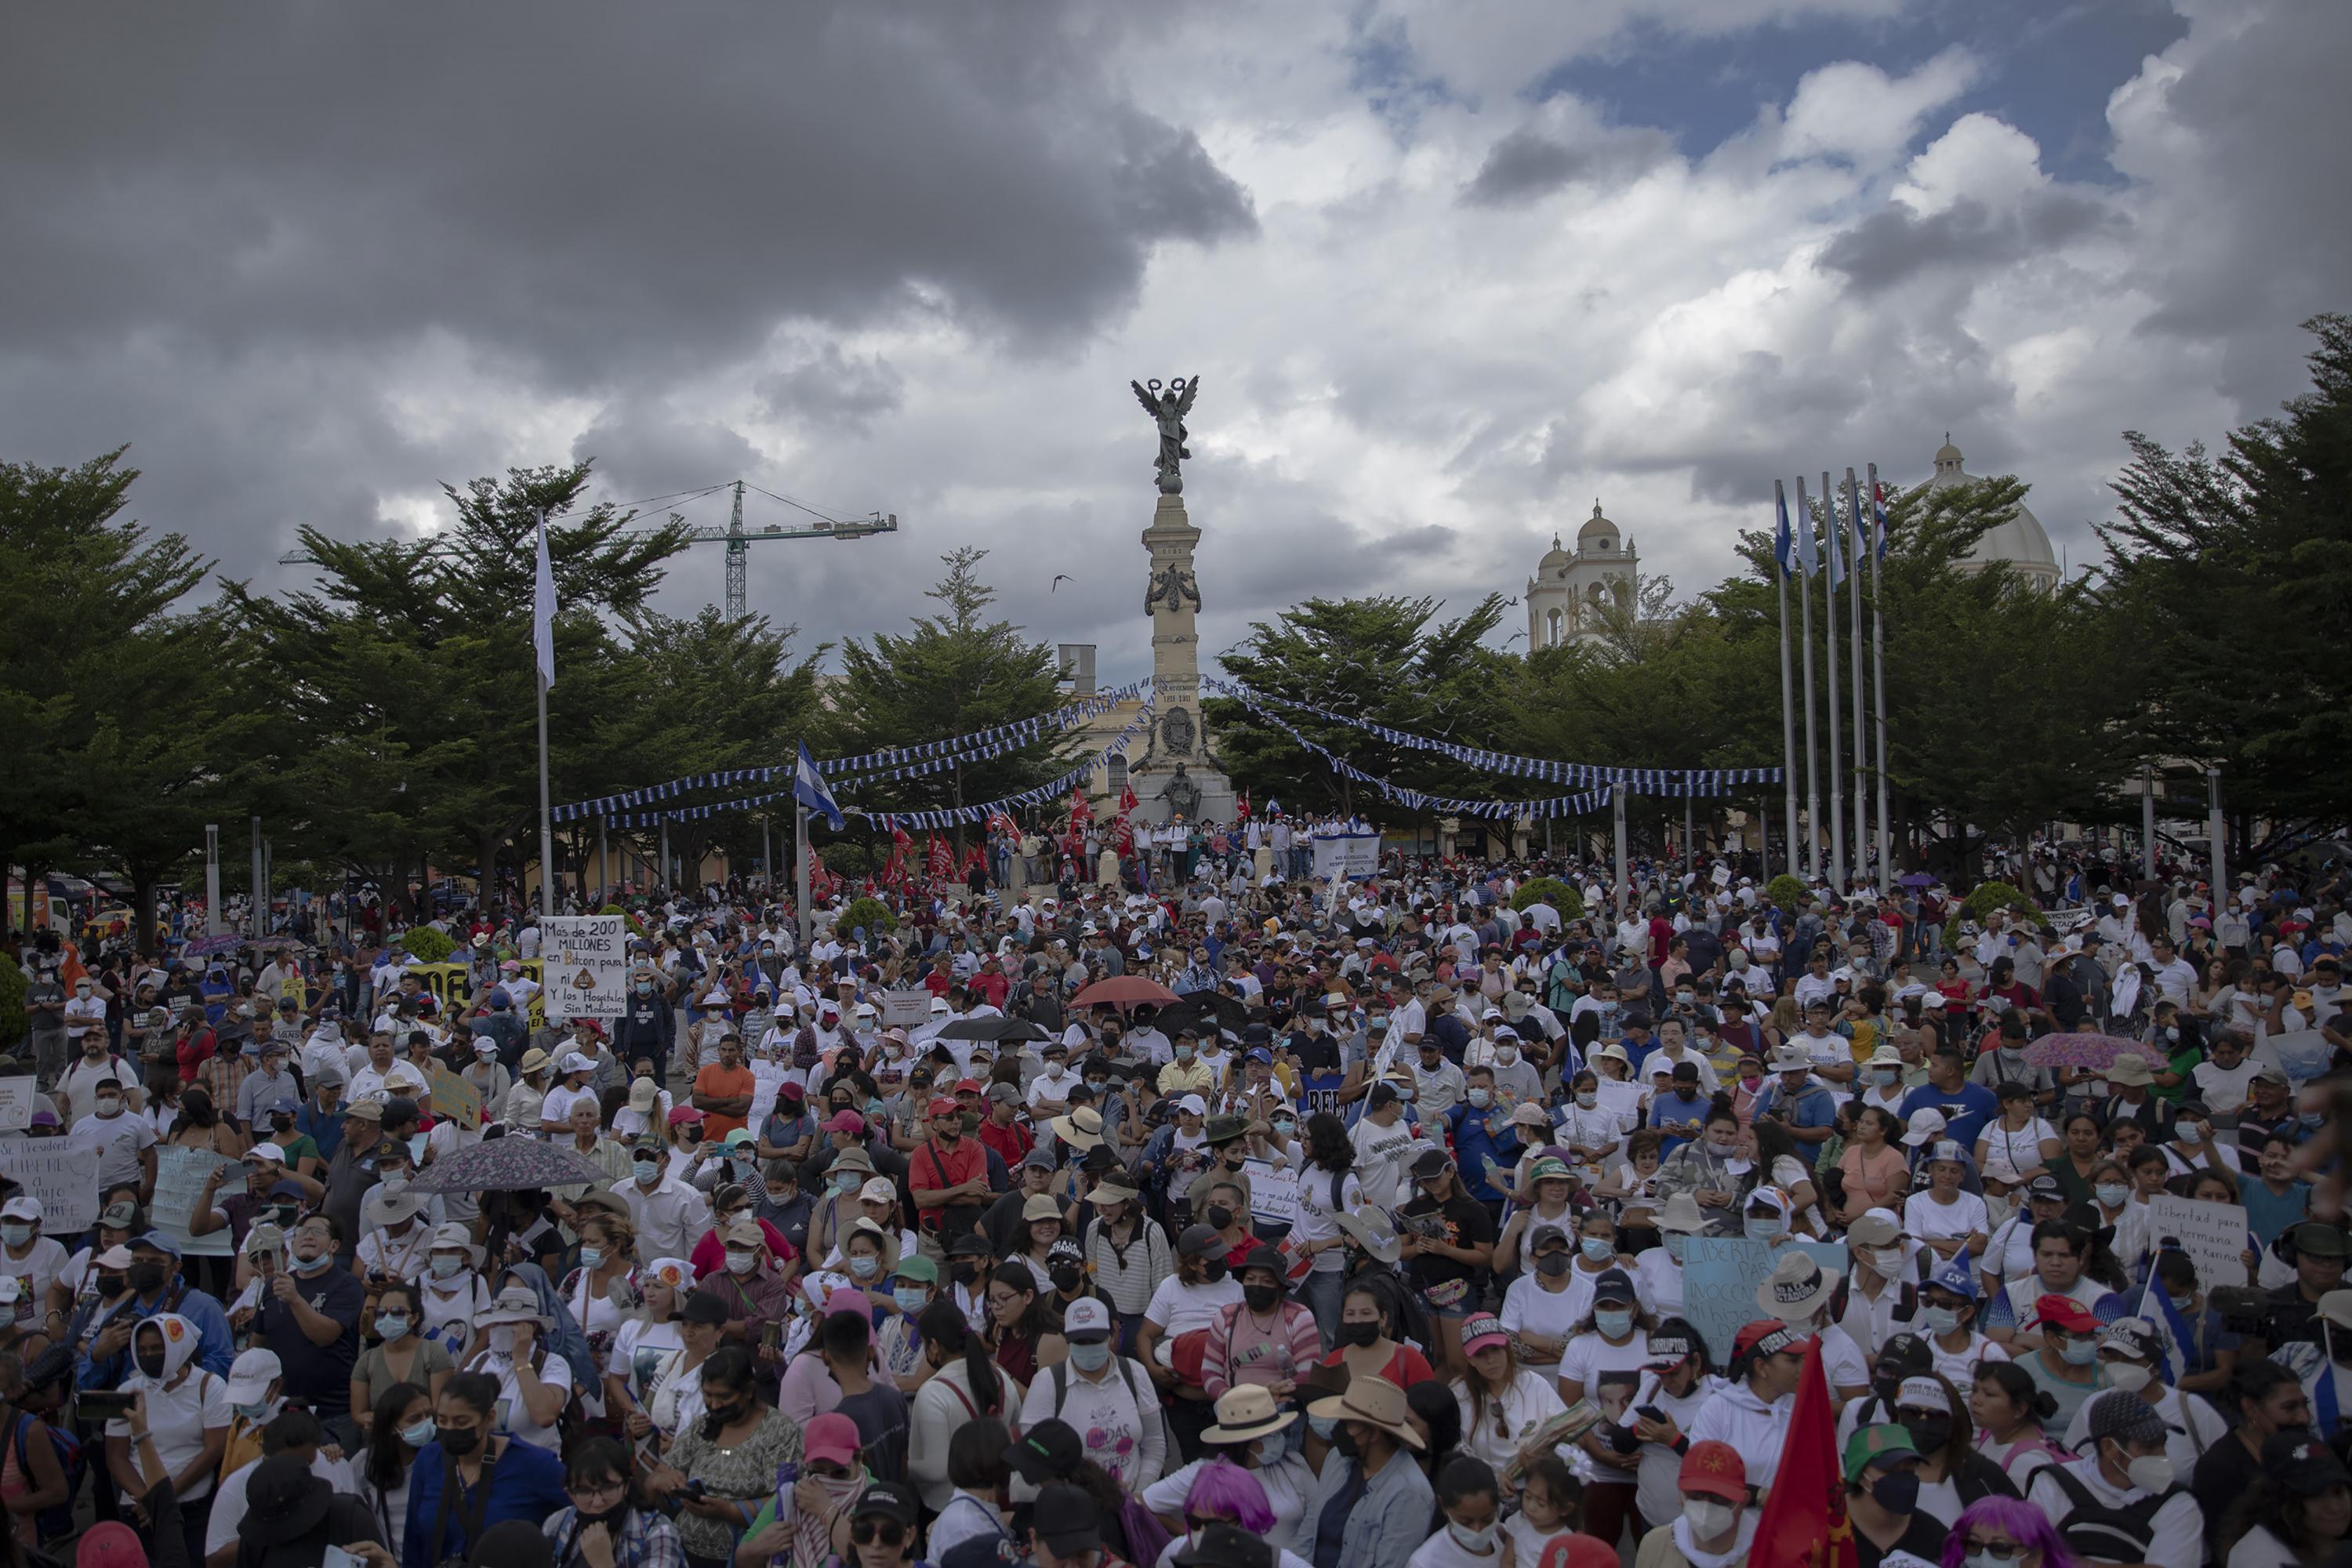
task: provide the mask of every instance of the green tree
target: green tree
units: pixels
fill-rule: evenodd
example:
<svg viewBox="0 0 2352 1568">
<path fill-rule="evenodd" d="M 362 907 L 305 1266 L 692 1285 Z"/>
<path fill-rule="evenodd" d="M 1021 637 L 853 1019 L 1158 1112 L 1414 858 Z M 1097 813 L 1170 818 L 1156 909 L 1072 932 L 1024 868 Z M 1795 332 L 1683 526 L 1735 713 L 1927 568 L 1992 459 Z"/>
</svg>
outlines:
<svg viewBox="0 0 2352 1568">
<path fill-rule="evenodd" d="M 2352 634 L 2352 317 L 2330 313 L 2309 320 L 2313 390 L 2284 404 L 2283 413 L 2233 432 L 2218 458 L 2193 445 L 2179 456 L 2137 432 L 2126 433 L 2135 458 L 2116 485 L 2120 520 L 2098 531 L 2112 552 L 2104 591 L 2123 635 L 2145 653 L 2135 676 L 2142 700 L 2132 719 L 2158 757 L 2221 766 L 2234 859 L 2259 859 L 2284 840 L 2327 832 L 2347 823 L 2352 802 L 2338 775 L 2352 742 L 2352 717 L 2330 676 Z"/>
<path fill-rule="evenodd" d="M 1023 627 L 988 614 L 996 594 L 977 574 L 986 551 L 967 547 L 940 557 L 947 573 L 926 595 L 941 607 L 937 613 L 913 617 L 911 631 L 845 643 L 841 680 L 826 694 L 835 716 L 834 743 L 838 752 L 853 755 L 1003 725 L 1052 711 L 1062 704 L 1054 648 L 1026 638 Z M 1076 760 L 1067 731 L 1006 750 L 993 758 L 971 757 L 922 777 L 856 785 L 842 799 L 869 810 L 933 810 L 964 806 L 1013 795 L 1067 771 Z M 953 837 L 960 856 L 965 834 L 960 826 Z"/>
</svg>

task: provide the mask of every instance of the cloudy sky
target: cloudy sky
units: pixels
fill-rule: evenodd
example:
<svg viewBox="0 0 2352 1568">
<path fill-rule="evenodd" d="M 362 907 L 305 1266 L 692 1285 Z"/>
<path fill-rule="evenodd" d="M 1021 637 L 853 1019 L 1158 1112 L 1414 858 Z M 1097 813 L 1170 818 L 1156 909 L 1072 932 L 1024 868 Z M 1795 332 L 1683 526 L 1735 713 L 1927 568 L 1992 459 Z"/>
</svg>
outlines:
<svg viewBox="0 0 2352 1568">
<path fill-rule="evenodd" d="M 1045 641 L 1097 641 L 1107 678 L 1149 670 L 1141 589 L 1154 441 L 1129 378 L 1200 374 L 1187 500 L 1202 529 L 1205 650 L 1299 597 L 1406 589 L 1465 607 L 1489 587 L 1515 595 L 1555 530 L 1571 534 L 1596 499 L 1686 592 L 1727 573 L 1729 531 L 1764 523 L 1772 479 L 1870 461 L 1915 480 L 1948 427 L 1978 473 L 2018 472 L 2053 537 L 2082 561 L 2129 426 L 2182 444 L 2263 414 L 2302 384 L 2300 319 L 2352 303 L 2352 208 L 2326 195 L 2352 118 L 2336 70 L 2352 53 L 2352 6 L 2336 0 L 1359 0 L 1345 4 L 852 3 L 155 6 L 89 3 L 14 16 L 12 91 L 0 100 L 0 446 L 9 458 L 64 464 L 129 441 L 142 520 L 186 532 L 234 575 L 293 582 L 274 562 L 303 521 L 345 536 L 414 532 L 445 520 L 440 480 L 593 455 L 599 495 L 631 500 L 737 478 L 839 512 L 897 511 L 895 539 L 770 546 L 751 558 L 755 607 L 824 639 L 903 624 L 950 547 L 982 544 L 1008 611 Z M 682 614 L 720 595 L 720 552 L 701 548 L 677 563 L 661 603 Z M 753 525 L 794 516 L 754 497 Z"/>
</svg>

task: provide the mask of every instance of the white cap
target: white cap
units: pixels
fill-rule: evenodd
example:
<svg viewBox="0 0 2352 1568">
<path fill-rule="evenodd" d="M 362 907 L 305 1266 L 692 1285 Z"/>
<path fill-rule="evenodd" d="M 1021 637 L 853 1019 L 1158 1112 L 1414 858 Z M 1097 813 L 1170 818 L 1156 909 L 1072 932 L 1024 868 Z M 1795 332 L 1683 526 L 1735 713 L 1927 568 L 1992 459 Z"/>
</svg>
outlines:
<svg viewBox="0 0 2352 1568">
<path fill-rule="evenodd" d="M 1931 1108 L 1924 1108 L 1912 1113 L 1908 1121 L 1908 1130 L 1900 1141 L 1907 1146 L 1918 1147 L 1938 1140 L 1947 1128 L 1947 1120 L 1939 1111 Z"/>
<path fill-rule="evenodd" d="M 0 1205 L 0 1218 L 29 1221 L 37 1224 L 44 1219 L 43 1206 L 38 1200 L 28 1195 L 21 1194 L 8 1200 L 5 1205 Z"/>
<path fill-rule="evenodd" d="M 1202 1116 L 1207 1114 L 1208 1107 L 1203 1097 L 1196 1093 L 1183 1095 L 1177 1101 L 1177 1110 Z"/>
<path fill-rule="evenodd" d="M 897 1196 L 897 1188 L 889 1178 L 877 1175 L 867 1180 L 861 1186 L 858 1194 L 860 1200 L 885 1203 L 895 1203 Z"/>
<path fill-rule="evenodd" d="M 265 1160 L 283 1165 L 288 1162 L 284 1149 L 273 1142 L 263 1142 L 254 1146 L 247 1152 L 249 1159 Z"/>
<path fill-rule="evenodd" d="M 242 1352 L 233 1362 L 226 1385 L 226 1394 L 232 1405 L 259 1405 L 266 1398 L 269 1384 L 283 1376 L 282 1363 L 275 1352 L 256 1346 Z"/>
<path fill-rule="evenodd" d="M 562 1071 L 566 1074 L 580 1072 L 592 1072 L 595 1070 L 595 1063 L 588 1058 L 577 1052 L 567 1052 L 561 1060 L 560 1065 Z"/>
</svg>

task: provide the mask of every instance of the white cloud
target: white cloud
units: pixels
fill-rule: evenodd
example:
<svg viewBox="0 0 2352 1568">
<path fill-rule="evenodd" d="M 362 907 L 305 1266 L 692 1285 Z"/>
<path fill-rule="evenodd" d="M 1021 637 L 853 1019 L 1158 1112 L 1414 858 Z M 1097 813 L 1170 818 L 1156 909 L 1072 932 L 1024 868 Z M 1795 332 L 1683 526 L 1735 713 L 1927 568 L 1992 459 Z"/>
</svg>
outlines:
<svg viewBox="0 0 2352 1568">
<path fill-rule="evenodd" d="M 1928 114 L 1950 103 L 1975 83 L 1980 71 L 1975 58 L 1963 48 L 1946 49 L 1906 76 L 1895 77 L 1873 65 L 1853 61 L 1837 62 L 1809 73 L 1801 83 L 1783 121 L 1776 151 L 1783 159 L 1828 158 L 1849 162 L 1864 170 L 1879 169 L 1906 152 Z"/>
</svg>

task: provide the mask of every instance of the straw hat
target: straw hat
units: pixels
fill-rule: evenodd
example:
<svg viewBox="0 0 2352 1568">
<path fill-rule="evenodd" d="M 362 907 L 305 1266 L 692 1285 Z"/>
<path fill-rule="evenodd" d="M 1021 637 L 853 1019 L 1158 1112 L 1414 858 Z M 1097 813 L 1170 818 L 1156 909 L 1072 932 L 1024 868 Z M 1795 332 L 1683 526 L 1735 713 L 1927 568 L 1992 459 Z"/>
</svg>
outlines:
<svg viewBox="0 0 2352 1568">
<path fill-rule="evenodd" d="M 1241 1444 L 1282 1429 L 1297 1420 L 1296 1413 L 1282 1412 L 1265 1385 L 1254 1384 L 1235 1384 L 1214 1401 L 1215 1425 L 1202 1433 L 1202 1441 L 1208 1444 Z"/>
<path fill-rule="evenodd" d="M 1408 1420 L 1409 1408 L 1403 1389 L 1379 1376 L 1352 1378 L 1347 1390 L 1336 1397 L 1316 1401 L 1307 1408 L 1310 1417 L 1364 1422 L 1390 1434 L 1404 1446 L 1418 1452 L 1425 1446 Z"/>
</svg>

